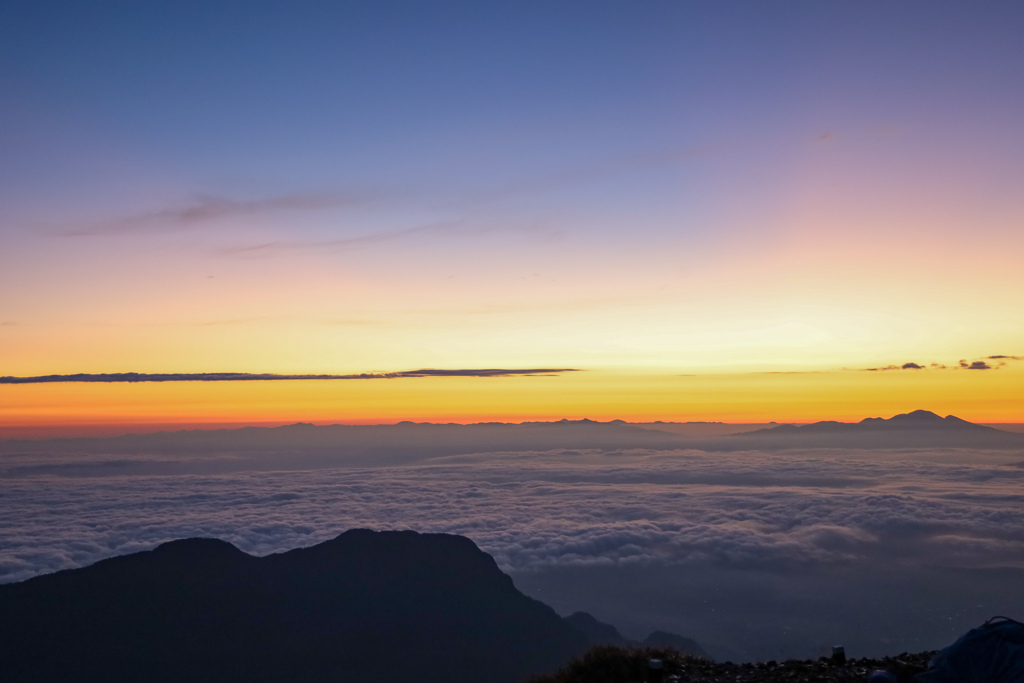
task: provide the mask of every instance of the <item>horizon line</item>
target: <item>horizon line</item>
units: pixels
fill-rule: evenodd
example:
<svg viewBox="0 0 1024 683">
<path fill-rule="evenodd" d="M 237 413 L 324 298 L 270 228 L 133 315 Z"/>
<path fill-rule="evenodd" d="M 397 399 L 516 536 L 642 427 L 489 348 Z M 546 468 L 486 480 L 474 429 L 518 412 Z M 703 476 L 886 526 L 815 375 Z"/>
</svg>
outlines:
<svg viewBox="0 0 1024 683">
<path fill-rule="evenodd" d="M 367 421 L 351 422 L 287 420 L 265 420 L 198 422 L 189 421 L 173 422 L 59 423 L 49 424 L 0 426 L 0 442 L 20 440 L 51 440 L 77 438 L 101 438 L 150 435 L 163 433 L 233 431 L 250 428 L 259 429 L 272 429 L 301 426 L 314 427 L 392 427 L 405 425 L 424 426 L 471 426 L 502 425 L 513 426 L 535 424 L 585 423 L 606 425 L 616 423 L 635 426 L 675 425 L 737 427 L 755 426 L 760 427 L 791 425 L 801 426 L 837 420 L 767 420 L 730 422 L 721 420 L 644 420 L 632 421 L 619 418 L 600 420 L 562 417 L 549 419 L 528 419 L 515 421 L 485 420 L 456 422 L 456 421 L 407 420 L 371 422 Z M 1016 426 L 1024 433 L 1024 421 L 1011 422 L 985 420 L 971 423 L 986 426 Z M 849 424 L 855 424 L 867 418 L 854 419 Z M 915 411 L 896 413 L 893 417 Z"/>
</svg>

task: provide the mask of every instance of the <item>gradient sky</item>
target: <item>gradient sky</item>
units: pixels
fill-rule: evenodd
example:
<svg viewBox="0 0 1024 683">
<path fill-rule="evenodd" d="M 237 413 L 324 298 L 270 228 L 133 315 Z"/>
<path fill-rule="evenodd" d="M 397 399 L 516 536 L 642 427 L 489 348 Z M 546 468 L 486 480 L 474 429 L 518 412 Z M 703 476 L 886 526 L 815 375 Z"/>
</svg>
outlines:
<svg viewBox="0 0 1024 683">
<path fill-rule="evenodd" d="M 346 381 L 0 385 L 0 428 L 77 424 L 523 419 L 574 417 L 737 421 L 851 419 L 924 408 L 980 421 L 1024 421 L 1024 363 L 1005 356 L 1024 356 L 1024 42 L 1024 5 L 1018 2 L 362 2 L 67 2 L 8 0 L 0 15 L 0 375 L 221 372 L 351 374 L 421 369 L 571 368 L 583 371 L 545 376 L 405 378 Z"/>
</svg>

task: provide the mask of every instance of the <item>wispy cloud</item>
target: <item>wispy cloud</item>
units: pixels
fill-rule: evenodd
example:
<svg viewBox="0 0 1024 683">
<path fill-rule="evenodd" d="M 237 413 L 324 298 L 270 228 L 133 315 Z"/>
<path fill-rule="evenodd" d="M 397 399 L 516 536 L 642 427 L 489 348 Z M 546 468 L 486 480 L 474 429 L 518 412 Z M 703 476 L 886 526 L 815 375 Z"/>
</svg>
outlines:
<svg viewBox="0 0 1024 683">
<path fill-rule="evenodd" d="M 437 377 L 502 377 L 525 376 L 551 376 L 580 370 L 567 368 L 535 368 L 531 369 L 424 369 L 409 371 L 339 375 L 331 374 L 222 373 L 108 373 L 90 374 L 86 373 L 49 375 L 25 377 L 0 376 L 0 384 L 70 383 L 167 382 L 195 381 L 200 382 L 304 380 L 357 380 Z"/>
<path fill-rule="evenodd" d="M 861 369 L 862 371 L 869 372 L 894 371 L 895 370 L 920 370 L 926 367 L 915 362 L 908 362 L 901 365 L 891 365 L 882 367 L 868 368 Z M 935 363 L 931 365 L 935 368 Z"/>
<path fill-rule="evenodd" d="M 655 168 L 676 165 L 712 156 L 724 150 L 725 145 L 708 145 L 665 150 L 644 151 L 604 158 L 570 168 L 539 173 L 505 185 L 484 190 L 457 201 L 459 207 L 474 207 L 517 197 L 549 193 L 563 189 L 612 178 L 620 174 L 647 168 Z"/>
<path fill-rule="evenodd" d="M 980 360 L 978 361 L 969 362 L 965 360 L 959 360 L 959 367 L 961 368 L 971 370 L 986 370 L 993 369 L 993 367 L 985 361 Z"/>
<path fill-rule="evenodd" d="M 285 240 L 227 247 L 219 249 L 216 253 L 223 256 L 250 258 L 274 256 L 286 253 L 314 250 L 343 251 L 360 248 L 421 235 L 434 235 L 455 234 L 487 231 L 483 228 L 471 228 L 464 225 L 462 221 L 443 221 L 404 229 L 331 240 L 307 241 Z"/>
<path fill-rule="evenodd" d="M 1000 355 L 992 355 L 987 357 L 987 360 L 993 360 L 997 361 L 996 368 L 1004 366 L 1013 361 L 1019 361 L 1024 360 L 1024 356 L 1006 355 L 998 354 Z"/>
<path fill-rule="evenodd" d="M 325 194 L 298 194 L 248 201 L 239 201 L 217 197 L 201 197 L 187 205 L 123 217 L 112 220 L 89 224 L 59 231 L 55 234 L 65 237 L 80 237 L 168 232 L 190 229 L 219 219 L 273 213 L 332 209 L 354 204 L 361 201 L 353 197 Z"/>
</svg>

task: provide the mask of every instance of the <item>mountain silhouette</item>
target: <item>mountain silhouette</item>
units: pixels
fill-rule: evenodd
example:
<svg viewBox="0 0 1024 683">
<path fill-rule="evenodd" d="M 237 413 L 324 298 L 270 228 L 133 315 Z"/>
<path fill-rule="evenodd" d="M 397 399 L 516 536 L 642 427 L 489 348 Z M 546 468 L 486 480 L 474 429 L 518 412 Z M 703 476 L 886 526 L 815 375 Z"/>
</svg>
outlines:
<svg viewBox="0 0 1024 683">
<path fill-rule="evenodd" d="M 642 644 L 647 647 L 658 648 L 672 648 L 685 655 L 690 655 L 710 659 L 710 658 L 697 642 L 693 639 L 684 637 L 674 633 L 662 631 L 654 631 L 644 640 Z"/>
<path fill-rule="evenodd" d="M 566 621 L 579 631 L 585 634 L 594 644 L 624 646 L 631 642 L 620 634 L 618 630 L 613 625 L 600 621 L 589 613 L 579 611 L 565 617 Z"/>
<path fill-rule="evenodd" d="M 942 417 L 930 411 L 922 410 L 916 410 L 909 413 L 897 415 L 889 419 L 879 418 L 867 418 L 858 423 L 859 425 L 884 429 L 923 429 L 968 430 L 976 432 L 999 432 L 1000 430 L 972 423 L 952 415 Z"/>
<path fill-rule="evenodd" d="M 168 542 L 152 550 L 108 559 L 84 568 L 67 570 L 0 587 L 0 681 L 40 681 L 196 681 L 200 682 L 410 680 L 426 683 L 514 682 L 555 668 L 590 645 L 591 640 L 542 603 L 521 594 L 491 558 L 468 539 L 455 535 L 353 530 L 321 544 L 264 557 L 252 557 L 224 541 L 197 538 Z"/>
<path fill-rule="evenodd" d="M 655 648 L 672 648 L 682 654 L 711 659 L 696 641 L 671 632 L 655 631 L 650 634 L 641 642 L 633 641 L 622 636 L 614 626 L 600 621 L 590 614 L 585 612 L 576 612 L 564 619 L 574 627 L 589 637 L 592 643 L 596 645 L 625 646 L 639 646 Z"/>
<path fill-rule="evenodd" d="M 926 410 L 916 410 L 888 418 L 867 418 L 855 423 L 823 421 L 801 426 L 785 425 L 735 435 L 736 441 L 761 439 L 767 445 L 794 447 L 819 446 L 838 447 L 922 447 L 985 448 L 1024 447 L 1024 436 L 982 425 L 975 424 L 952 415 L 944 417 Z"/>
<path fill-rule="evenodd" d="M 146 454 L 152 473 L 175 473 L 185 460 L 194 465 L 207 456 L 229 453 L 232 457 L 210 462 L 211 471 L 232 471 L 232 467 L 280 469 L 283 455 L 291 467 L 403 465 L 432 458 L 488 452 L 533 451 L 567 448 L 676 448 L 685 446 L 687 441 L 676 434 L 630 425 L 621 421 L 562 420 L 555 422 L 448 424 L 402 422 L 392 425 L 313 425 L 300 423 L 278 427 L 247 427 L 236 429 L 190 430 L 116 436 L 0 441 L 0 454 L 102 454 L 106 456 Z"/>
</svg>

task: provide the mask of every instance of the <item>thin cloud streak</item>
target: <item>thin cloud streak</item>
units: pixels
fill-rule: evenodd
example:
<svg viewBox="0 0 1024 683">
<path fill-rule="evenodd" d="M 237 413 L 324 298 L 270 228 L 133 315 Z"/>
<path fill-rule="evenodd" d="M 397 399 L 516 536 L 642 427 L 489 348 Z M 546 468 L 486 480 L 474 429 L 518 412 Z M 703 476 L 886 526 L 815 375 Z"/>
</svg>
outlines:
<svg viewBox="0 0 1024 683">
<path fill-rule="evenodd" d="M 901 365 L 891 365 L 883 367 L 871 368 L 866 368 L 861 371 L 868 372 L 892 371 L 895 370 L 920 370 L 926 367 L 915 362 L 908 362 Z M 934 363 L 931 367 L 938 367 Z"/>
<path fill-rule="evenodd" d="M 280 212 L 322 210 L 347 206 L 360 202 L 352 197 L 310 194 L 306 195 L 289 195 L 251 201 L 238 201 L 216 197 L 203 197 L 190 205 L 130 216 L 114 220 L 92 224 L 59 232 L 56 236 L 67 237 L 82 237 L 133 234 L 147 234 L 185 230 L 220 219 Z"/>
<path fill-rule="evenodd" d="M 343 252 L 421 236 L 454 236 L 477 235 L 492 233 L 520 233 L 553 236 L 559 235 L 558 231 L 542 226 L 533 225 L 519 226 L 494 226 L 472 225 L 464 218 L 429 223 L 408 228 L 337 239 L 312 241 L 292 240 L 283 240 L 254 244 L 247 244 L 223 247 L 214 251 L 215 255 L 226 257 L 245 258 L 256 258 L 271 257 L 291 253 L 314 251 Z"/>
<path fill-rule="evenodd" d="M 0 384 L 71 383 L 104 383 L 173 382 L 196 381 L 200 382 L 308 380 L 354 380 L 438 377 L 504 377 L 527 376 L 554 376 L 568 372 L 577 372 L 581 370 L 566 368 L 542 368 L 538 369 L 426 369 L 381 373 L 366 373 L 342 375 L 326 374 L 225 373 L 104 373 L 94 374 L 84 373 L 61 375 L 60 374 L 28 377 L 0 376 Z"/>
<path fill-rule="evenodd" d="M 753 374 L 766 375 L 794 375 L 817 374 L 822 374 L 827 371 L 812 370 L 810 371 L 765 371 L 753 373 Z"/>
<path fill-rule="evenodd" d="M 681 148 L 667 151 L 648 151 L 606 158 L 563 170 L 539 174 L 502 186 L 481 191 L 448 205 L 462 208 L 483 206 L 512 198 L 549 193 L 576 186 L 613 177 L 617 175 L 639 169 L 671 166 L 715 155 L 725 149 L 725 145 L 705 145 L 705 146 Z"/>
<path fill-rule="evenodd" d="M 384 232 L 343 239 L 316 241 L 277 241 L 258 244 L 222 248 L 216 252 L 222 256 L 249 257 L 249 258 L 271 256 L 291 252 L 314 250 L 327 250 L 342 251 L 361 248 L 423 234 L 437 234 L 471 232 L 482 232 L 486 230 L 463 228 L 461 221 L 444 221 L 393 231 Z"/>
</svg>

